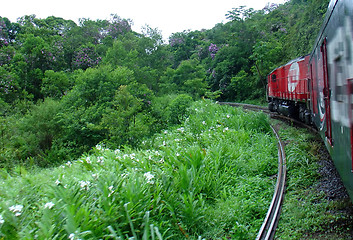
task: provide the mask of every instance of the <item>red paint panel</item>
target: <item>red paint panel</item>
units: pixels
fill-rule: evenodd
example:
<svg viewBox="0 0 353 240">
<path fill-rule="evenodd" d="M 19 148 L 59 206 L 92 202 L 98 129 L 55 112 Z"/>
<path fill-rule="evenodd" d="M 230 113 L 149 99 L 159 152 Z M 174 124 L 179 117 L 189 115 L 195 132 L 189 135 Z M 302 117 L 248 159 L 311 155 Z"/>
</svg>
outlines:
<svg viewBox="0 0 353 240">
<path fill-rule="evenodd" d="M 269 93 L 269 97 L 284 99 L 289 100 L 306 102 L 309 97 L 308 82 L 308 70 L 309 54 L 307 56 L 293 60 L 285 65 L 278 68 L 269 74 L 268 79 Z"/>
</svg>

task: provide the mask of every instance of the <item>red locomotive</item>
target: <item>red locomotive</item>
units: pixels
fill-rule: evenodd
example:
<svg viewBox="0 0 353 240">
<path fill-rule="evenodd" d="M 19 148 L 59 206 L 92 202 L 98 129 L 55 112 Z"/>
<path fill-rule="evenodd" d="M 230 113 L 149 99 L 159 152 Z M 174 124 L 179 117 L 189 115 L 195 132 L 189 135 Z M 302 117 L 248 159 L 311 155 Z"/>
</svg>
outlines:
<svg viewBox="0 0 353 240">
<path fill-rule="evenodd" d="M 311 54 L 307 56 L 293 60 L 287 64 L 278 68 L 269 74 L 268 79 L 268 91 L 269 109 L 273 111 L 277 111 L 286 115 L 296 117 L 308 123 L 309 122 L 316 126 L 322 137 L 340 175 L 351 199 L 353 202 L 353 0 L 331 0 L 324 22 Z"/>
<path fill-rule="evenodd" d="M 310 123 L 310 112 L 307 103 L 309 98 L 308 71 L 308 64 L 310 56 L 308 55 L 293 60 L 271 72 L 268 76 L 268 94 L 269 108 L 270 110 L 279 112 L 285 115 L 298 118 L 305 122 Z"/>
</svg>

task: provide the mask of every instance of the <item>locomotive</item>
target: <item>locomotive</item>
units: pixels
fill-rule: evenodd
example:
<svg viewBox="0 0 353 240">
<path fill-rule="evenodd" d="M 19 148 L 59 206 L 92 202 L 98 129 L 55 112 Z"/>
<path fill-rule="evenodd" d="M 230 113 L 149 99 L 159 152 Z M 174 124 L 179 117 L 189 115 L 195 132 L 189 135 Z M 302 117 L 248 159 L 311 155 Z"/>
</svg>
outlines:
<svg viewBox="0 0 353 240">
<path fill-rule="evenodd" d="M 268 76 L 267 92 L 270 111 L 276 111 L 282 114 L 299 119 L 307 123 L 313 124 L 318 130 L 332 158 L 352 201 L 353 201 L 353 0 L 331 0 L 326 13 L 325 19 L 313 48 L 311 54 L 295 59 L 271 72 Z"/>
</svg>

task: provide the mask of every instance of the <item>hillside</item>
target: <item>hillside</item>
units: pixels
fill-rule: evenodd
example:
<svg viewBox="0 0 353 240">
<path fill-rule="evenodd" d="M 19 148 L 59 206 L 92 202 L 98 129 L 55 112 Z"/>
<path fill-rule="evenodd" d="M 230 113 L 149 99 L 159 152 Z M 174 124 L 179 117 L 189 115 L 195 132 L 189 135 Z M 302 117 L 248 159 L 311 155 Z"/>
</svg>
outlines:
<svg viewBox="0 0 353 240">
<path fill-rule="evenodd" d="M 24 16 L 16 22 L 10 22 L 5 16 L 0 19 L 0 132 L 0 166 L 7 168 L 20 164 L 43 166 L 52 166 L 78 157 L 99 143 L 103 143 L 112 148 L 128 145 L 133 147 L 139 145 L 144 137 L 148 137 L 168 126 L 180 123 L 191 100 L 196 100 L 202 97 L 221 100 L 238 101 L 250 100 L 265 101 L 266 76 L 269 71 L 292 58 L 308 53 L 319 29 L 327 6 L 327 0 L 317 0 L 303 1 L 293 0 L 278 6 L 273 4 L 258 12 L 244 7 L 231 9 L 227 14 L 229 22 L 217 25 L 210 30 L 174 33 L 169 39 L 169 43 L 164 43 L 158 29 L 146 28 L 142 35 L 131 30 L 131 21 L 112 14 L 111 20 L 98 20 L 82 19 L 78 25 L 72 21 L 56 17 L 39 19 L 34 16 Z"/>
</svg>

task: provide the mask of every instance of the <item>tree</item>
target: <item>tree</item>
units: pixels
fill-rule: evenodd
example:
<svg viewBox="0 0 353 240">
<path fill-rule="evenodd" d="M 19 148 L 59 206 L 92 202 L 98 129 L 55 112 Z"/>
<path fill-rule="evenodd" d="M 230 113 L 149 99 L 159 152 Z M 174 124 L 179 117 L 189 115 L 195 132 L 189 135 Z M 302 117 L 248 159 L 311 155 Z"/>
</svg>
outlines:
<svg viewBox="0 0 353 240">
<path fill-rule="evenodd" d="M 141 111 L 142 107 L 142 100 L 132 95 L 129 91 L 127 85 L 122 85 L 117 91 L 112 102 L 112 106 L 107 108 L 102 120 L 102 124 L 103 128 L 107 130 L 108 134 L 109 134 L 107 138 L 109 143 L 115 145 L 113 146 L 118 147 L 121 145 L 138 141 L 133 134 L 131 134 L 130 128 L 136 128 L 136 118 L 137 114 Z"/>
<path fill-rule="evenodd" d="M 59 99 L 66 94 L 66 92 L 70 90 L 71 85 L 68 76 L 63 72 L 54 72 L 53 70 L 49 70 L 44 73 L 44 76 L 43 81 L 41 87 L 41 92 L 44 98 L 49 97 L 56 99 Z"/>
<path fill-rule="evenodd" d="M 169 88 L 169 91 L 184 93 L 188 93 L 197 98 L 203 96 L 207 89 L 207 84 L 205 81 L 206 75 L 205 70 L 201 64 L 195 59 L 191 60 L 186 60 L 181 62 L 177 69 L 168 69 L 165 76 L 162 80 L 161 88 Z"/>
</svg>

